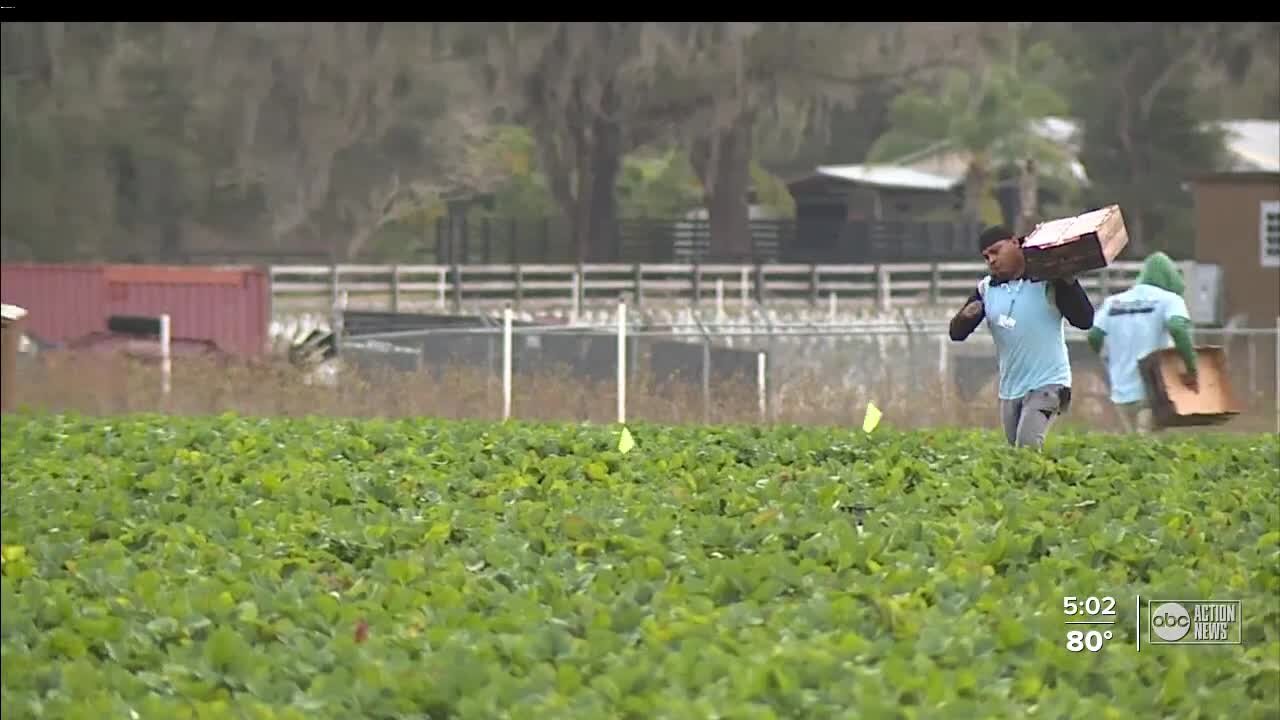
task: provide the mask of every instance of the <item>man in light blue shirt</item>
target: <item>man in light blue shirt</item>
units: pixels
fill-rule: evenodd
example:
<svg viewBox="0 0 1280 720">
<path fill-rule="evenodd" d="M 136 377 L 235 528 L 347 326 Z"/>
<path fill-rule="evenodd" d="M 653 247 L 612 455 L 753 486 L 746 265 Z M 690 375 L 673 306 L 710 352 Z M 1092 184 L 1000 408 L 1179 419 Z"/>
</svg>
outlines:
<svg viewBox="0 0 1280 720">
<path fill-rule="evenodd" d="M 1090 329 L 1093 321 L 1093 306 L 1077 279 L 1042 281 L 1025 277 L 1025 263 L 1020 240 L 1007 228 L 997 226 L 984 230 L 978 242 L 990 271 L 951 322 L 950 335 L 953 341 L 964 341 L 985 318 L 997 349 L 999 374 L 999 394 L 1002 423 L 1008 443 L 1022 447 L 1042 447 L 1050 425 L 1070 404 L 1072 377 L 1065 337 L 1064 320 L 1081 329 Z"/>
<path fill-rule="evenodd" d="M 1139 362 L 1152 351 L 1176 346 L 1186 366 L 1183 382 L 1194 389 L 1198 386 L 1196 359 L 1191 340 L 1189 311 L 1182 295 L 1184 284 L 1177 266 L 1165 253 L 1157 252 L 1147 258 L 1134 286 L 1123 292 L 1109 297 L 1103 302 L 1089 335 L 1089 342 L 1094 351 L 1102 353 L 1110 386 L 1110 399 L 1117 409 L 1126 430 L 1145 434 L 1153 429 L 1152 416 L 1147 401 L 1147 390 L 1140 374 Z"/>
</svg>

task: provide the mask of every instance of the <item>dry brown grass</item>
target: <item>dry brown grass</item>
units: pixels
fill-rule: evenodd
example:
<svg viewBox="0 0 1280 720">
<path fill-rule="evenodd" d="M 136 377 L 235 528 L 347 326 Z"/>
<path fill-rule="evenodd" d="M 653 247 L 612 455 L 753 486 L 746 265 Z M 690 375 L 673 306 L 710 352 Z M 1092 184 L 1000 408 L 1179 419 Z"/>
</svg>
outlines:
<svg viewBox="0 0 1280 720">
<path fill-rule="evenodd" d="M 306 384 L 303 374 L 283 361 L 225 365 L 205 359 L 174 360 L 171 396 L 162 396 L 158 368 L 117 356 L 54 354 L 20 368 L 15 384 L 15 407 L 44 411 L 107 415 L 146 412 L 203 415 L 231 412 L 253 416 L 430 417 L 498 420 L 501 416 L 501 380 L 481 368 L 459 367 L 437 377 L 428 372 L 407 373 L 390 370 L 345 374 L 336 388 Z M 964 402 L 946 384 L 926 377 L 908 386 L 886 383 L 876 386 L 873 397 L 829 385 L 820 377 L 791 376 L 781 381 L 781 401 L 772 406 L 769 421 L 789 424 L 859 426 L 869 400 L 883 411 L 886 424 L 897 428 L 960 427 L 998 428 L 996 407 L 988 387 L 979 392 L 977 400 Z M 627 388 L 627 419 L 668 424 L 732 424 L 761 422 L 755 382 L 713 384 L 710 406 L 704 406 L 701 385 L 694 383 L 654 384 L 650 378 L 638 377 Z M 517 374 L 513 380 L 512 415 L 521 420 L 611 422 L 616 419 L 616 389 L 613 382 L 590 382 L 561 373 Z M 1075 399 L 1064 425 L 1093 430 L 1118 430 L 1114 411 L 1096 394 L 1085 393 Z M 1265 411 L 1238 418 L 1219 429 L 1263 432 L 1274 429 L 1275 417 Z"/>
</svg>

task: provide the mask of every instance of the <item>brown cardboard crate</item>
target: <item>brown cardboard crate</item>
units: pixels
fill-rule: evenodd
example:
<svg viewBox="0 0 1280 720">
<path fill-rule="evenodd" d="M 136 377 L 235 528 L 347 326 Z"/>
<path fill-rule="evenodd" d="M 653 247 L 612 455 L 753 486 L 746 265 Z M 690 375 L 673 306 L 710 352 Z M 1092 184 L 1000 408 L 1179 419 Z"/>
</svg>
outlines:
<svg viewBox="0 0 1280 720">
<path fill-rule="evenodd" d="M 1048 280 L 1077 275 L 1105 267 L 1117 258 L 1127 244 L 1128 237 L 1122 214 L 1118 205 L 1112 205 L 1084 214 L 1039 224 L 1023 241 L 1027 275 L 1035 279 Z"/>
<path fill-rule="evenodd" d="M 1242 408 L 1234 394 L 1227 370 L 1225 352 L 1221 346 L 1196 346 L 1199 391 L 1193 391 L 1182 383 L 1181 376 L 1186 368 L 1176 349 L 1168 348 L 1155 351 L 1144 357 L 1139 364 L 1155 422 L 1162 427 L 1214 425 L 1226 422 L 1241 412 Z"/>
</svg>

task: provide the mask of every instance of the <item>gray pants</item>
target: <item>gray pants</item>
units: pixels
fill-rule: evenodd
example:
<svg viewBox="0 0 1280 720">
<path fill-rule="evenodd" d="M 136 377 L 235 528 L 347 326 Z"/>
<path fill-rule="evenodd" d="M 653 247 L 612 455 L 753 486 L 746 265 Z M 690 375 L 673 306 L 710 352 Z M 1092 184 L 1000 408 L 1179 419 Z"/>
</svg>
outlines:
<svg viewBox="0 0 1280 720">
<path fill-rule="evenodd" d="M 1150 434 L 1154 429 L 1153 413 L 1145 402 L 1122 403 L 1114 404 L 1126 433 Z"/>
<path fill-rule="evenodd" d="M 1021 398 L 1010 400 L 1000 399 L 1000 406 L 1003 426 L 1007 440 L 1012 446 L 1041 448 L 1050 427 L 1054 420 L 1066 410 L 1065 404 L 1069 402 L 1069 390 L 1061 385 L 1053 384 L 1037 388 Z"/>
</svg>

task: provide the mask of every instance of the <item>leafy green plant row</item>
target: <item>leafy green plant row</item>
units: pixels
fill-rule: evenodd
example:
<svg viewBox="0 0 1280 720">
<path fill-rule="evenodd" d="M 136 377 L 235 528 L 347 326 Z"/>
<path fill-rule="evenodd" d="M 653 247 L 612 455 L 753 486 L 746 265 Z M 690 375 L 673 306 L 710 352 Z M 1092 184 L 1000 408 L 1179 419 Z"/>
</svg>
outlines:
<svg viewBox="0 0 1280 720">
<path fill-rule="evenodd" d="M 1280 701 L 1280 444 L 1274 436 L 1185 436 L 1167 440 L 1062 434 L 1042 454 L 1006 448 L 993 433 L 861 431 L 842 429 L 633 426 L 637 449 L 619 454 L 616 430 L 605 426 L 426 421 L 44 416 L 7 417 L 3 424 L 3 717 L 8 718 L 735 718 L 1273 718 Z M 1240 599 L 1245 617 L 1243 646 L 1134 648 L 1133 598 L 1137 595 Z M 1067 651 L 1062 597 L 1115 596 L 1120 614 L 1113 637 L 1099 653 Z"/>
</svg>

